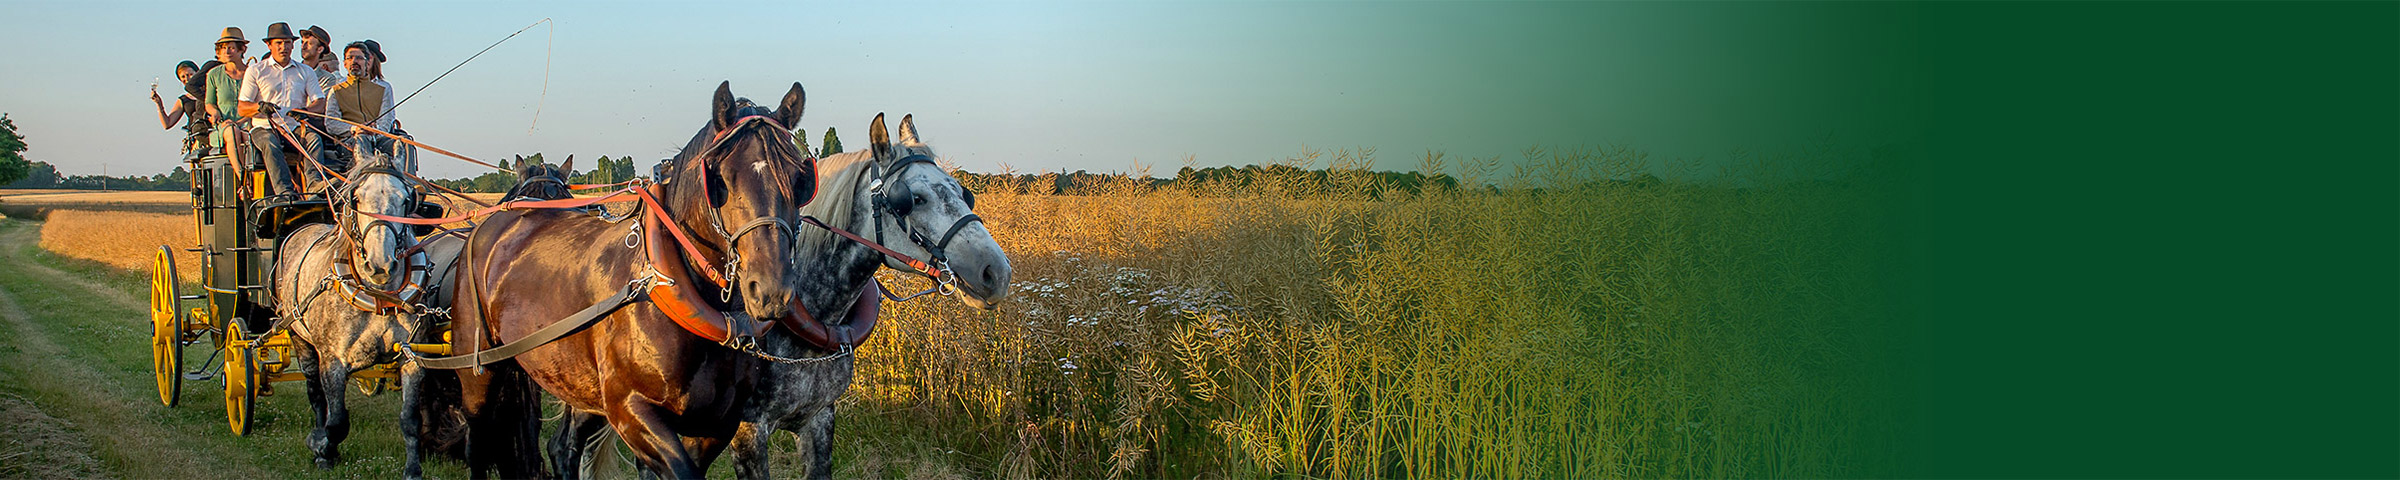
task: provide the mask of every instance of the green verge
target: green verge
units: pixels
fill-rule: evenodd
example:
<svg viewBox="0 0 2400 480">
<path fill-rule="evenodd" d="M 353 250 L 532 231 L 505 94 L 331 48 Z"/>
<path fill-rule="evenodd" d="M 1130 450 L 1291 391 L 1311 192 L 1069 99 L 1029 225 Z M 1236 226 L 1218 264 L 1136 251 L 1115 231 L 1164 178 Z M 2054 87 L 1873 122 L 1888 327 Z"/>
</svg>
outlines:
<svg viewBox="0 0 2400 480">
<path fill-rule="evenodd" d="M 0 292 L 0 307 L 14 306 L 21 313 L 0 324 L 0 390 L 32 401 L 47 413 L 66 420 L 99 451 L 92 453 L 113 475 L 130 478 L 384 478 L 400 476 L 404 460 L 396 427 L 398 395 L 351 395 L 352 432 L 342 447 L 346 460 L 328 471 L 315 469 L 304 441 L 312 420 L 302 384 L 277 384 L 277 395 L 260 399 L 251 436 L 235 437 L 227 429 L 219 381 L 185 381 L 182 406 L 170 408 L 159 405 L 151 378 L 146 307 L 112 301 L 91 290 L 88 284 L 123 292 L 138 301 L 147 297 L 147 275 L 55 255 L 36 246 L 40 223 L 0 219 Z M 460 463 L 438 459 L 426 462 L 426 474 L 437 477 L 464 477 Z M 187 349 L 187 363 L 202 363 L 210 354 L 203 345 Z"/>
</svg>

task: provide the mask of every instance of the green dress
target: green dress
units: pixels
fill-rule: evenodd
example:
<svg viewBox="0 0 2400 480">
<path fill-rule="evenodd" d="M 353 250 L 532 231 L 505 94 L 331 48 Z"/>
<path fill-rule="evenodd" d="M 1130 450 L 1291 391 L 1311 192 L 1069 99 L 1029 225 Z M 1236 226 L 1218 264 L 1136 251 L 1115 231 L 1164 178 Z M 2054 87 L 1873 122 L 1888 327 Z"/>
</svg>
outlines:
<svg viewBox="0 0 2400 480">
<path fill-rule="evenodd" d="M 225 66 L 219 66 L 208 71 L 202 102 L 216 107 L 221 114 L 229 118 L 238 116 L 238 104 L 237 97 L 242 79 L 227 74 Z M 211 135 L 210 143 L 212 147 L 224 147 L 226 137 L 232 129 L 218 127 Z M 224 119 L 211 119 L 219 121 Z"/>
</svg>

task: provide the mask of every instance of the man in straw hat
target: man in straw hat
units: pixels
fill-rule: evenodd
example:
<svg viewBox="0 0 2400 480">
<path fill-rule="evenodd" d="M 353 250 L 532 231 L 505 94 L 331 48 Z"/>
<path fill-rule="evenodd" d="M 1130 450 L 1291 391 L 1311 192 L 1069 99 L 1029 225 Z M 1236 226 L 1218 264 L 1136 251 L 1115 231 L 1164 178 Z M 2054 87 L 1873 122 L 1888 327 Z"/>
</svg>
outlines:
<svg viewBox="0 0 2400 480">
<path fill-rule="evenodd" d="M 318 149 L 312 142 L 294 146 L 293 141 L 305 141 L 302 123 L 290 111 L 299 109 L 322 114 L 326 98 L 315 69 L 297 62 L 292 56 L 297 37 L 286 23 L 279 22 L 269 25 L 268 34 L 262 41 L 269 47 L 269 58 L 250 67 L 243 79 L 238 98 L 241 114 L 252 119 L 251 144 L 267 162 L 268 171 L 278 194 L 298 194 L 297 182 L 291 176 L 291 154 L 299 154 L 304 150 L 313 156 Z"/>
</svg>

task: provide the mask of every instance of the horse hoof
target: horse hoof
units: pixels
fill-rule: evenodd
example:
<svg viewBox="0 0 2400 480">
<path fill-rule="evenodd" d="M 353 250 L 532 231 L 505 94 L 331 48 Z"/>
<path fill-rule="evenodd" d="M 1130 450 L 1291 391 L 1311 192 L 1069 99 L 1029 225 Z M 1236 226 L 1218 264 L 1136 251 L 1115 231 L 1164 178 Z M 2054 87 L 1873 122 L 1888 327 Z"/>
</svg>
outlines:
<svg viewBox="0 0 2400 480">
<path fill-rule="evenodd" d="M 320 457 L 315 459 L 315 466 L 319 469 L 329 470 L 334 467 L 334 463 L 331 459 Z"/>
</svg>

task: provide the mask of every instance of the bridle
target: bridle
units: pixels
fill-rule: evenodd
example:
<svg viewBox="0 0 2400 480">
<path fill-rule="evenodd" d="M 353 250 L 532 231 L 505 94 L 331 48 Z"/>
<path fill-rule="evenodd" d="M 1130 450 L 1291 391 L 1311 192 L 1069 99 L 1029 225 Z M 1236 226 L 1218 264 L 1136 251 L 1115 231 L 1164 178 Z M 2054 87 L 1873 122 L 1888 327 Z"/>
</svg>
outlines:
<svg viewBox="0 0 2400 480">
<path fill-rule="evenodd" d="M 368 215 L 374 219 L 363 225 L 355 225 L 356 216 L 338 213 L 357 209 L 356 190 L 364 179 L 377 175 L 389 176 L 399 180 L 406 190 L 410 203 L 416 202 L 416 192 L 402 172 L 387 166 L 375 166 L 358 170 L 330 200 L 337 203 L 332 210 L 336 212 L 336 234 L 343 240 L 344 252 L 332 262 L 334 280 L 346 293 L 345 297 L 354 309 L 381 314 L 387 314 L 413 310 L 412 306 L 425 291 L 424 286 L 433 267 L 419 245 L 410 245 L 416 238 L 403 232 L 398 223 L 385 219 L 383 215 Z M 356 272 L 354 267 L 365 247 L 363 237 L 377 227 L 385 229 L 404 245 L 395 253 L 397 260 L 405 263 L 393 271 L 383 285 L 370 285 Z"/>
<path fill-rule="evenodd" d="M 783 234 L 783 242 L 778 251 L 789 251 L 796 246 L 797 228 L 789 221 L 773 215 L 760 216 L 745 223 L 737 229 L 727 229 L 720 205 L 708 209 L 710 225 L 719 236 L 726 239 L 721 275 L 716 271 L 709 271 L 706 264 L 702 262 L 703 270 L 719 284 L 720 302 L 730 303 L 739 278 L 739 242 L 747 235 L 763 227 L 771 227 Z M 761 125 L 788 138 L 792 133 L 773 118 L 760 115 L 748 115 L 717 131 L 707 145 L 694 156 L 692 164 L 698 168 L 697 182 L 700 186 L 703 201 L 711 201 L 715 196 L 709 185 L 711 157 L 738 132 L 752 125 Z M 794 161 L 801 164 L 794 174 L 812 178 L 813 157 Z M 805 205 L 814 199 L 813 186 L 808 198 L 799 202 L 793 208 Z"/>
<path fill-rule="evenodd" d="M 933 268 L 929 270 L 917 265 L 892 265 L 900 256 L 886 255 L 885 266 L 904 271 L 913 269 L 937 282 L 935 289 L 946 295 L 954 290 L 955 274 L 950 268 L 946 248 L 960 231 L 971 223 L 983 223 L 979 216 L 971 212 L 957 220 L 935 241 L 910 228 L 906 216 L 914 210 L 899 208 L 895 202 L 911 202 L 913 194 L 906 186 L 897 183 L 897 177 L 909 167 L 918 164 L 938 166 L 931 156 L 919 152 L 892 161 L 888 171 L 883 171 L 880 165 L 871 164 L 866 174 L 872 178 L 868 188 L 871 198 L 870 206 L 875 230 L 874 246 L 884 245 L 883 217 L 888 213 L 894 218 L 894 225 L 906 235 L 909 241 L 928 252 L 928 257 L 924 263 Z M 927 293 L 921 292 L 906 298 L 913 298 Z M 972 209 L 971 192 L 968 198 Z"/>
</svg>

